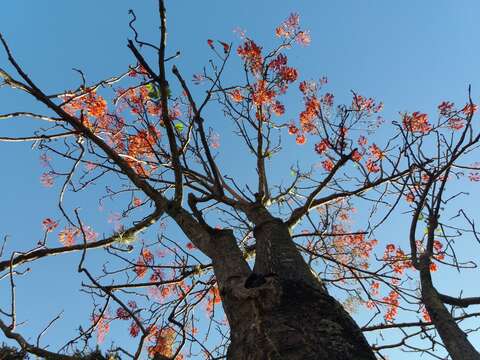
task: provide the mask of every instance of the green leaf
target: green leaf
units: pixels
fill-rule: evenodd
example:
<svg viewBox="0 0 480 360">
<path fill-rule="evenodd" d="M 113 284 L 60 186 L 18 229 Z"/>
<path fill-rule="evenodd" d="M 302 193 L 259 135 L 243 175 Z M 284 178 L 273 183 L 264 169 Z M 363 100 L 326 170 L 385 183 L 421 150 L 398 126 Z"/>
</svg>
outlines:
<svg viewBox="0 0 480 360">
<path fill-rule="evenodd" d="M 150 83 L 149 83 L 145 85 L 145 88 L 150 92 L 156 91 L 155 90 L 154 86 Z"/>
<path fill-rule="evenodd" d="M 150 83 L 148 84 L 145 85 L 145 86 L 148 91 L 148 95 L 151 99 L 158 100 L 160 96 L 160 94 L 158 90 L 157 90 L 155 86 Z"/>
<path fill-rule="evenodd" d="M 176 128 L 178 132 L 182 132 L 184 129 L 184 125 L 181 123 L 177 123 L 175 124 L 175 128 Z"/>
<path fill-rule="evenodd" d="M 418 217 L 418 220 L 421 221 L 425 218 L 424 217 L 422 213 L 420 213 Z"/>
</svg>

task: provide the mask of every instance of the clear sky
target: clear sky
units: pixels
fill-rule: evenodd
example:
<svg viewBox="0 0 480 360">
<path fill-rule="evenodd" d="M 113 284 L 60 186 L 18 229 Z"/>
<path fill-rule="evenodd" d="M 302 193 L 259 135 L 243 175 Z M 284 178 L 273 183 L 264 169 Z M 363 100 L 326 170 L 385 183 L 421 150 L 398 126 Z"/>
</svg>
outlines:
<svg viewBox="0 0 480 360">
<path fill-rule="evenodd" d="M 473 0 L 423 0 L 387 1 L 383 0 L 301 1 L 246 0 L 242 1 L 212 0 L 208 1 L 166 0 L 169 23 L 169 53 L 181 52 L 177 65 L 188 78 L 201 70 L 211 56 L 205 40 L 209 38 L 239 43 L 232 29 L 240 27 L 261 44 L 272 45 L 274 28 L 291 12 L 299 12 L 302 26 L 310 31 L 312 42 L 310 46 L 293 52 L 289 60 L 299 69 L 301 79 L 329 77 L 329 88 L 339 102 L 350 99 L 350 90 L 382 100 L 385 104 L 386 121 L 398 120 L 400 111 L 419 111 L 435 114 L 437 105 L 445 99 L 461 104 L 465 102 L 468 84 L 472 85 L 474 101 L 480 97 L 480 53 L 478 45 L 480 2 Z M 81 68 L 92 82 L 121 72 L 135 62 L 126 46 L 127 39 L 131 37 L 128 10 L 133 7 L 138 17 L 137 28 L 144 38 L 156 42 L 158 23 L 155 1 L 99 0 L 70 1 L 54 0 L 43 1 L 20 0 L 3 2 L 0 11 L 0 30 L 9 43 L 17 58 L 34 80 L 48 92 L 56 92 L 78 87 L 79 77 L 71 68 Z M 57 190 L 42 187 L 39 180 L 42 170 L 38 160 L 39 153 L 31 150 L 27 144 L 0 144 L 0 195 L 0 236 L 11 235 L 10 249 L 28 248 L 41 238 L 41 219 L 56 215 Z M 25 280 L 19 280 L 18 294 L 19 310 L 32 333 L 40 329 L 61 310 L 65 309 L 65 316 L 52 333 L 45 336 L 46 342 L 57 344 L 59 335 L 72 333 L 81 319 L 79 315 L 90 301 L 78 295 L 79 276 L 64 270 L 72 262 L 78 261 L 78 255 L 40 262 Z M 18 110 L 43 111 L 40 106 L 23 95 L 0 89 L 0 113 Z M 29 135 L 29 125 L 11 121 L 0 125 L 0 136 Z M 297 150 L 290 153 L 284 169 L 271 171 L 288 176 L 288 166 L 298 158 L 313 160 L 313 151 L 302 153 Z M 458 278 L 448 276 L 441 288 L 458 294 Z M 80 200 L 80 206 L 94 208 L 99 207 L 93 197 Z M 98 227 L 107 222 L 108 213 L 90 222 Z M 398 354 L 393 358 L 401 360 L 418 359 L 414 354 Z M 0 51 L 0 67 L 7 65 L 5 54 Z M 471 197 L 465 201 L 466 206 L 476 210 Z M 465 294 L 473 295 L 475 289 L 467 287 Z M 468 252 L 471 244 L 466 243 L 461 250 Z M 391 228 L 383 233 L 385 238 L 392 234 Z M 0 295 L 0 303 L 4 305 L 4 295 Z"/>
</svg>

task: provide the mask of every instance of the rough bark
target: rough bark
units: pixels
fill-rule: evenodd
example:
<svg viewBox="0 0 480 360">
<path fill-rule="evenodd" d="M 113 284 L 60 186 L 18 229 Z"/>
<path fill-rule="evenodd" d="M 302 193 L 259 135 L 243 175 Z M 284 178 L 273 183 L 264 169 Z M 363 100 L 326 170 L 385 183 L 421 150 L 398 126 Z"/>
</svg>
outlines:
<svg viewBox="0 0 480 360">
<path fill-rule="evenodd" d="M 313 288 L 304 282 L 289 280 L 269 279 L 266 283 L 256 288 L 251 289 L 250 297 L 237 297 L 238 294 L 226 294 L 224 303 L 225 311 L 235 316 L 229 316 L 231 331 L 231 342 L 228 352 L 227 358 L 232 360 L 263 359 L 282 359 L 355 360 L 372 360 L 376 359 L 358 327 L 338 302 L 326 293 Z"/>
<path fill-rule="evenodd" d="M 279 219 L 271 217 L 266 211 L 251 215 L 256 225 L 254 233 L 256 240 L 256 258 L 253 272 L 238 262 L 227 270 L 224 260 L 213 260 L 225 312 L 229 321 L 231 333 L 231 343 L 228 350 L 227 358 L 231 360 L 279 359 L 358 360 L 375 360 L 374 354 L 359 328 L 340 303 L 330 296 L 319 280 L 314 276 L 296 248 L 286 225 Z M 225 276 L 226 269 L 230 276 Z M 232 250 L 230 256 L 236 252 Z"/>
</svg>

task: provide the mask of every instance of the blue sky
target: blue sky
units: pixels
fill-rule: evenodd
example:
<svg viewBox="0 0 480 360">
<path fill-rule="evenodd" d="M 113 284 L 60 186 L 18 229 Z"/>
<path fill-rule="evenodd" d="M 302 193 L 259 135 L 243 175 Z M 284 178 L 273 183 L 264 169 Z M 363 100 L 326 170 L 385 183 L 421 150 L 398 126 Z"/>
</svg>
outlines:
<svg viewBox="0 0 480 360">
<path fill-rule="evenodd" d="M 397 119 L 400 111 L 420 111 L 435 114 L 437 105 L 445 99 L 461 104 L 466 101 L 467 87 L 472 84 L 474 100 L 478 100 L 480 84 L 478 38 L 480 32 L 477 15 L 480 10 L 480 2 L 471 1 L 353 1 L 205 1 L 169 0 L 167 6 L 169 21 L 169 53 L 182 52 L 176 63 L 187 79 L 201 70 L 211 56 L 205 39 L 239 42 L 232 30 L 238 26 L 247 30 L 247 35 L 267 47 L 273 43 L 273 30 L 292 11 L 299 12 L 303 26 L 311 32 L 312 43 L 309 47 L 293 51 L 289 60 L 299 68 L 301 78 L 316 79 L 324 75 L 329 77 L 329 88 L 339 102 L 348 101 L 351 90 L 384 101 L 386 122 Z M 87 80 L 95 81 L 121 72 L 134 61 L 125 43 L 131 36 L 128 9 L 133 8 L 138 16 L 137 29 L 145 39 L 156 42 L 158 22 L 155 1 L 67 1 L 53 0 L 45 1 L 21 0 L 5 2 L 0 11 L 0 28 L 22 66 L 47 93 L 78 87 L 79 77 L 71 68 L 81 68 L 87 75 Z M 38 159 L 39 153 L 31 150 L 27 144 L 0 144 L 1 173 L 0 236 L 11 235 L 11 248 L 29 248 L 41 237 L 41 219 L 56 213 L 57 194 L 55 190 L 42 188 L 39 181 L 42 171 Z M 41 329 L 60 309 L 65 309 L 65 318 L 47 340 L 56 344 L 56 335 L 74 330 L 79 320 L 76 311 L 89 301 L 78 296 L 79 277 L 63 269 L 79 258 L 73 255 L 51 261 L 41 261 L 25 279 L 19 280 L 19 309 L 34 329 Z M 42 107 L 27 97 L 0 88 L 0 112 L 20 110 L 42 111 Z M 28 135 L 32 123 L 9 122 L 0 126 L 0 135 Z M 288 166 L 298 158 L 308 162 L 313 154 L 293 148 L 283 168 L 270 169 L 279 176 L 288 175 Z M 458 294 L 457 288 L 465 282 L 446 274 L 448 281 L 441 284 L 442 289 Z M 78 200 L 92 217 L 98 205 L 93 197 Z M 107 214 L 103 213 L 91 221 L 99 225 L 106 222 Z M 401 354 L 396 359 L 416 359 L 415 355 Z M 468 252 L 472 243 L 465 241 L 460 250 Z M 0 67 L 7 65 L 5 55 L 0 52 Z M 465 205 L 475 211 L 474 201 L 465 200 Z M 246 161 L 239 163 L 240 168 L 250 166 Z M 301 106 L 299 97 L 299 104 L 291 104 L 292 109 Z M 473 295 L 473 288 L 464 292 Z M 213 112 L 211 117 L 222 117 Z M 235 66 L 228 68 L 234 74 Z M 385 229 L 384 236 L 392 233 Z"/>
</svg>

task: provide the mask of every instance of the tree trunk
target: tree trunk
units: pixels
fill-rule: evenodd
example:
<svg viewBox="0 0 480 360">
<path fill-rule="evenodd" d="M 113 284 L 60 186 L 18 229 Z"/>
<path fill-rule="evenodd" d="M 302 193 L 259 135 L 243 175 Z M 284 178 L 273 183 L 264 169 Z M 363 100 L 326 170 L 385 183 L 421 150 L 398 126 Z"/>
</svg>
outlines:
<svg viewBox="0 0 480 360">
<path fill-rule="evenodd" d="M 227 313 L 234 312 L 235 316 L 231 317 L 231 342 L 227 356 L 228 360 L 278 359 L 301 360 L 374 360 L 375 356 L 358 327 L 338 302 L 327 294 L 311 287 L 304 282 L 288 280 L 269 279 L 266 283 L 257 288 L 258 297 L 254 296 L 238 301 L 235 308 L 233 302 L 225 307 Z"/>
<path fill-rule="evenodd" d="M 454 320 L 452 315 L 441 300 L 439 295 L 433 284 L 429 268 L 430 262 L 429 257 L 424 255 L 420 259 L 420 268 L 421 288 L 422 300 L 430 316 L 431 320 L 439 334 L 449 354 L 453 360 L 480 360 L 480 355 L 469 341 L 466 334 L 458 325 Z"/>
<path fill-rule="evenodd" d="M 229 321 L 231 332 L 231 341 L 227 356 L 229 360 L 279 359 L 300 360 L 316 359 L 321 360 L 375 360 L 374 354 L 359 328 L 339 302 L 329 295 L 321 283 L 313 274 L 296 248 L 286 225 L 279 219 L 267 216 L 260 219 L 255 217 L 256 258 L 254 270 L 247 278 L 244 274 L 233 275 L 219 282 L 225 312 Z"/>
</svg>

